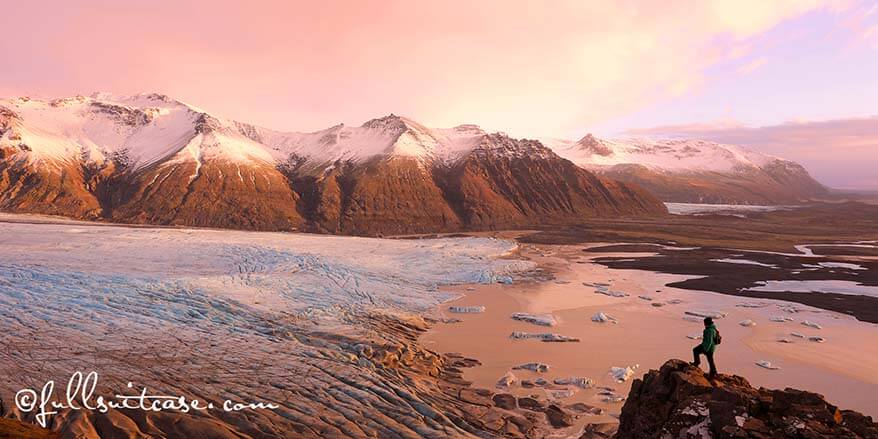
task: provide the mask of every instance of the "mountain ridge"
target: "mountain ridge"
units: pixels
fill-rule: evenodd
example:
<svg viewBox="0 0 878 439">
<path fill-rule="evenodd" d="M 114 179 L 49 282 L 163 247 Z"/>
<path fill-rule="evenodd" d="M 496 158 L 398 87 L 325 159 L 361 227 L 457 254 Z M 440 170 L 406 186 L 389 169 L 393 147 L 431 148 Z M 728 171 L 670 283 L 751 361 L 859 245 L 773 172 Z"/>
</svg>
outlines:
<svg viewBox="0 0 878 439">
<path fill-rule="evenodd" d="M 57 214 L 79 218 L 135 223 L 223 227 L 262 230 L 301 230 L 348 234 L 395 234 L 520 227 L 548 224 L 580 223 L 594 216 L 662 215 L 667 209 L 649 193 L 635 186 L 598 177 L 562 158 L 536 140 L 514 139 L 501 133 L 489 134 L 472 124 L 446 129 L 431 129 L 409 119 L 394 115 L 373 119 L 356 128 L 340 124 L 314 133 L 287 133 L 220 118 L 163 95 L 145 94 L 119 98 L 98 95 L 46 101 L 25 99 L 0 100 L 0 208 L 11 211 Z"/>
<path fill-rule="evenodd" d="M 825 197 L 829 192 L 827 188 L 811 177 L 805 168 L 792 161 L 752 151 L 743 147 L 696 139 L 664 139 L 628 138 L 609 140 L 596 138 L 590 134 L 575 142 L 555 139 L 544 139 L 545 143 L 550 144 L 555 152 L 580 166 L 610 178 L 640 185 L 667 202 L 731 204 L 791 204 L 813 198 Z"/>
</svg>

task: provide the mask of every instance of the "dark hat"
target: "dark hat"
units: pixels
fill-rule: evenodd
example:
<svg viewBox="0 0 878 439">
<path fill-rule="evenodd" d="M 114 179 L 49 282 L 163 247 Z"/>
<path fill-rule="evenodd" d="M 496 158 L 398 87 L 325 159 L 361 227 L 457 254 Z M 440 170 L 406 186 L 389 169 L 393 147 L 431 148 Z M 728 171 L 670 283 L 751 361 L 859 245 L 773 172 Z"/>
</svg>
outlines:
<svg viewBox="0 0 878 439">
<path fill-rule="evenodd" d="M 713 321 L 711 317 L 705 317 L 704 320 L 704 324 L 707 325 L 712 325 L 713 323 Z"/>
</svg>

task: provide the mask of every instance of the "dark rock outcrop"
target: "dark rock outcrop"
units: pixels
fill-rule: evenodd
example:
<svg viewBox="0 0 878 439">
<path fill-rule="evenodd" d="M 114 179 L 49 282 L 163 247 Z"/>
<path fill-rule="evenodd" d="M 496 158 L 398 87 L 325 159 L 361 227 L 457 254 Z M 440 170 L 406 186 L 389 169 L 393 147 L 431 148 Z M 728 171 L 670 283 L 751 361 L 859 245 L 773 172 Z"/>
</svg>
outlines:
<svg viewBox="0 0 878 439">
<path fill-rule="evenodd" d="M 841 409 L 829 403 L 819 394 L 789 388 L 782 390 L 754 388 L 741 376 L 720 375 L 712 382 L 707 380 L 702 371 L 681 360 L 669 360 L 658 370 L 651 370 L 642 378 L 634 381 L 628 398 L 622 410 L 617 438 L 797 438 L 878 438 L 878 426 L 871 418 L 856 412 Z"/>
</svg>

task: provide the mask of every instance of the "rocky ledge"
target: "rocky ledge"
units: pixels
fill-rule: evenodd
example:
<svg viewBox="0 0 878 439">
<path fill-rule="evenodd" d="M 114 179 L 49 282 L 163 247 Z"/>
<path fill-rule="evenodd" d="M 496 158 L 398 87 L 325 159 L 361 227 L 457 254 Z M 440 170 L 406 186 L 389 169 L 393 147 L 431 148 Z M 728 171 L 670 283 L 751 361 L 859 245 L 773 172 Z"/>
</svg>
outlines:
<svg viewBox="0 0 878 439">
<path fill-rule="evenodd" d="M 617 439 L 634 438 L 878 438 L 878 425 L 869 417 L 853 411 L 840 409 L 829 403 L 819 394 L 789 388 L 782 390 L 754 388 L 741 376 L 720 374 L 717 379 L 709 382 L 701 370 L 681 360 L 669 360 L 658 370 L 650 370 L 643 378 L 634 381 L 628 398 L 621 413 Z"/>
</svg>

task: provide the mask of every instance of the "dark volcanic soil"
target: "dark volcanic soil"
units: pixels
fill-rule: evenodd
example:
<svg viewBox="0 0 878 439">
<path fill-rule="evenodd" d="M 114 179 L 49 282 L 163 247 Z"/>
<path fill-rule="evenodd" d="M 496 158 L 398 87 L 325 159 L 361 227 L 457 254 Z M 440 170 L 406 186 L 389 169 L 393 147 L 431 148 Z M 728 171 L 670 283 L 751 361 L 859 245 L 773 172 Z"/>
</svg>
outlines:
<svg viewBox="0 0 878 439">
<path fill-rule="evenodd" d="M 595 262 L 615 269 L 637 269 L 684 275 L 697 275 L 702 277 L 669 284 L 668 286 L 692 290 L 710 291 L 746 297 L 785 300 L 852 315 L 863 321 L 878 323 L 878 298 L 868 296 L 830 293 L 764 292 L 750 290 L 758 281 L 781 280 L 845 280 L 871 286 L 878 286 L 878 261 L 859 261 L 855 263 L 867 270 L 855 270 L 848 268 L 823 268 L 814 270 L 811 266 L 823 262 L 843 262 L 834 257 L 801 257 L 713 248 L 701 248 L 693 250 L 666 249 L 658 246 L 632 245 L 613 245 L 585 250 L 590 253 L 611 252 L 633 252 L 654 251 L 657 255 L 645 257 L 598 257 Z M 733 259 L 754 261 L 767 266 L 718 262 L 717 259 Z"/>
<path fill-rule="evenodd" d="M 859 256 L 872 257 L 878 253 L 874 248 L 852 247 L 845 244 L 878 239 L 878 206 L 861 203 L 824 203 L 791 210 L 750 214 L 745 218 L 717 215 L 693 216 L 672 216 L 659 220 L 592 221 L 588 226 L 561 228 L 541 231 L 518 238 L 521 242 L 551 244 L 576 244 L 592 242 L 630 242 L 588 249 L 589 254 L 628 252 L 636 253 L 649 252 L 657 255 L 644 257 L 598 257 L 595 261 L 611 268 L 644 270 L 701 277 L 675 283 L 669 286 L 694 290 L 710 291 L 745 297 L 779 299 L 849 314 L 863 321 L 878 323 L 878 297 L 825 293 L 784 292 L 759 292 L 750 290 L 758 281 L 781 280 L 832 280 L 851 281 L 870 286 L 878 286 L 878 260 L 866 258 L 848 259 Z M 820 262 L 848 262 L 862 266 L 866 270 L 854 270 L 847 268 L 814 268 Z M 812 247 L 815 256 L 797 255 L 796 244 L 834 244 Z M 718 262 L 714 259 L 745 259 L 770 266 Z M 693 251 L 666 247 L 696 247 Z M 764 251 L 787 253 L 789 255 L 771 254 Z"/>
<path fill-rule="evenodd" d="M 579 244 L 591 242 L 610 242 L 653 243 L 689 247 L 695 246 L 774 251 L 795 253 L 794 245 L 822 243 L 826 244 L 878 240 L 878 205 L 851 202 L 843 203 L 821 203 L 784 211 L 746 213 L 746 218 L 724 215 L 670 215 L 660 218 L 614 219 L 590 218 L 587 225 L 560 227 L 545 227 L 540 231 L 518 238 L 520 242 L 540 244 Z"/>
</svg>

